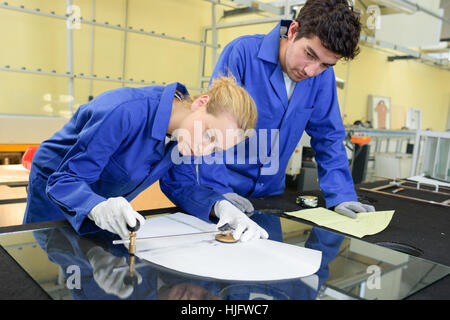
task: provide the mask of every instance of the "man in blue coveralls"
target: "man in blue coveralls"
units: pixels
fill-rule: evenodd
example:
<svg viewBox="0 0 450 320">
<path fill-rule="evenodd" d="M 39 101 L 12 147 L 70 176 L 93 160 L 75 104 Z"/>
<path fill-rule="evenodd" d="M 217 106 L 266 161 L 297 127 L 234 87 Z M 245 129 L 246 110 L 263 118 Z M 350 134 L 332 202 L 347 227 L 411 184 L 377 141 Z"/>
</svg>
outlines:
<svg viewBox="0 0 450 320">
<path fill-rule="evenodd" d="M 223 217 L 222 201 L 198 204 L 190 199 L 185 190 L 188 185 L 198 183 L 212 189 L 246 213 L 254 211 L 248 197 L 258 197 L 283 193 L 285 186 L 285 171 L 288 161 L 304 131 L 311 137 L 311 145 L 315 151 L 320 187 L 327 206 L 340 214 L 355 218 L 359 212 L 375 211 L 374 207 L 358 202 L 349 168 L 347 156 L 343 142 L 345 132 L 339 108 L 333 67 L 340 59 L 351 60 L 359 53 L 358 44 L 361 26 L 358 15 L 347 0 L 307 0 L 295 21 L 282 21 L 267 35 L 242 36 L 234 40 L 224 48 L 213 73 L 213 78 L 231 73 L 241 85 L 245 87 L 255 101 L 258 109 L 258 120 L 254 137 L 245 143 L 250 145 L 257 140 L 259 151 L 257 157 L 246 154 L 243 160 L 239 152 L 239 145 L 235 147 L 235 161 L 210 164 L 205 162 L 196 166 L 188 164 L 174 167 L 161 181 L 161 189 L 177 205 L 203 219 L 214 219 L 218 212 Z M 261 155 L 261 142 L 266 143 L 268 154 Z"/>
</svg>

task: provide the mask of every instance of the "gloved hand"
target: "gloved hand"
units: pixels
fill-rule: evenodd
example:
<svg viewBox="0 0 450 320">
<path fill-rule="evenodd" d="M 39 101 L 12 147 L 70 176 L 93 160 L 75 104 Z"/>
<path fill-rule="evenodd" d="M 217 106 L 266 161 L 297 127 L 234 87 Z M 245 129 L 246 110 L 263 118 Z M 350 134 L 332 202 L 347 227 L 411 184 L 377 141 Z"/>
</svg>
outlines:
<svg viewBox="0 0 450 320">
<path fill-rule="evenodd" d="M 254 208 L 251 202 L 247 199 L 241 196 L 236 193 L 227 193 L 222 195 L 233 204 L 240 210 L 243 212 L 248 214 L 253 213 L 254 209 Z"/>
<path fill-rule="evenodd" d="M 359 202 L 351 201 L 347 202 L 344 202 L 340 204 L 335 207 L 334 211 L 345 216 L 355 219 L 357 218 L 357 213 L 364 212 L 373 212 L 375 211 L 375 207 L 370 205 L 363 204 Z"/>
<path fill-rule="evenodd" d="M 100 203 L 93 208 L 88 215 L 88 218 L 94 221 L 96 225 L 102 229 L 104 229 L 119 235 L 123 239 L 128 239 L 130 233 L 127 228 L 128 225 L 133 228 L 136 224 L 136 220 L 139 220 L 141 228 L 145 222 L 145 218 L 134 210 L 126 199 L 122 197 L 118 197 L 116 198 L 110 198 L 107 200 Z"/>
<path fill-rule="evenodd" d="M 117 257 L 106 251 L 102 247 L 96 246 L 89 250 L 86 256 L 93 269 L 93 278 L 100 288 L 109 294 L 113 294 L 122 299 L 129 297 L 135 288 L 133 286 L 125 283 L 125 278 L 129 271 L 127 262 L 125 257 Z M 137 278 L 137 284 L 142 283 L 142 276 L 135 270 L 135 274 Z"/>
<path fill-rule="evenodd" d="M 243 242 L 248 241 L 253 239 L 257 239 L 261 238 L 266 239 L 269 237 L 267 232 L 248 217 L 241 211 L 235 206 L 227 200 L 222 200 L 215 203 L 214 209 L 215 215 L 220 219 L 216 227 L 220 227 L 228 223 L 234 230 L 232 234 L 234 239 L 239 240 Z"/>
</svg>

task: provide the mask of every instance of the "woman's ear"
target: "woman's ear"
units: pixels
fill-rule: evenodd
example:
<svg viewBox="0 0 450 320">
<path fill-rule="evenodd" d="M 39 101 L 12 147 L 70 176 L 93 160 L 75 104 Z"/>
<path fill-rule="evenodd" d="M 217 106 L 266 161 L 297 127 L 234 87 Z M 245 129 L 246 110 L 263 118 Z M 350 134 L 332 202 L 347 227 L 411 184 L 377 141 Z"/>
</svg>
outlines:
<svg viewBox="0 0 450 320">
<path fill-rule="evenodd" d="M 191 106 L 191 110 L 195 111 L 196 110 L 203 107 L 206 107 L 210 99 L 211 98 L 207 95 L 203 95 L 194 100 L 194 101 Z"/>
</svg>

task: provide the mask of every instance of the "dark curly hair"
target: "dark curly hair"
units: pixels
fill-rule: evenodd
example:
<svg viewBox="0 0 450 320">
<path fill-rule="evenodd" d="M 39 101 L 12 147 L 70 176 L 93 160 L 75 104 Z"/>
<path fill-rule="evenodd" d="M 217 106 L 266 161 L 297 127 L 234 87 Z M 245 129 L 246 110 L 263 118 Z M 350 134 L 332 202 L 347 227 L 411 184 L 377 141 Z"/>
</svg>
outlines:
<svg viewBox="0 0 450 320">
<path fill-rule="evenodd" d="M 300 25 L 296 35 L 296 40 L 304 37 L 309 39 L 316 35 L 320 39 L 324 47 L 333 52 L 340 55 L 346 60 L 352 60 L 359 52 L 358 44 L 361 30 L 361 25 L 359 15 L 349 3 L 347 0 L 307 0 L 305 4 L 300 11 L 295 21 Z"/>
</svg>

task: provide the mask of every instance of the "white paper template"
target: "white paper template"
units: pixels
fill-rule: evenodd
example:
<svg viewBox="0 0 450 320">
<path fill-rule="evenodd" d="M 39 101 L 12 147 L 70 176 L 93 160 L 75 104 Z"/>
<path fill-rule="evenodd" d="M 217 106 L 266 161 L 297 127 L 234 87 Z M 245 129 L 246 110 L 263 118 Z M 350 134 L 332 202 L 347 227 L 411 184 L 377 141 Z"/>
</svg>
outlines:
<svg viewBox="0 0 450 320">
<path fill-rule="evenodd" d="M 224 280 L 245 281 L 262 281 L 285 280 L 309 276 L 317 272 L 320 266 L 322 253 L 319 251 L 270 240 L 260 239 L 247 242 L 223 243 L 216 241 L 214 233 L 189 236 L 137 241 L 137 257 L 173 270 L 202 277 Z M 137 233 L 137 238 L 203 232 L 216 230 L 216 225 L 183 213 L 177 213 L 149 219 L 146 223 Z"/>
</svg>

